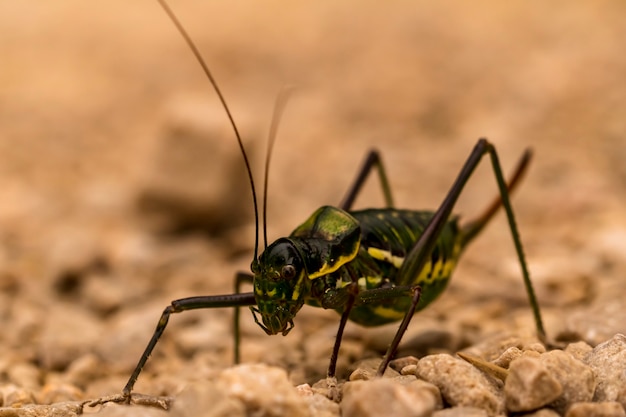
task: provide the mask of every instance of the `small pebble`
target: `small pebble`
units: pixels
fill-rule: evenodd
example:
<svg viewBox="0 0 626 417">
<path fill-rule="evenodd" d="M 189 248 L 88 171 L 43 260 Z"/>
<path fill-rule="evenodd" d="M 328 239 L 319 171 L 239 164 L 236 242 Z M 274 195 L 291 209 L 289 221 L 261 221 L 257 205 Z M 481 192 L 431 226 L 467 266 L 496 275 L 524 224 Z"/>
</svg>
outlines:
<svg viewBox="0 0 626 417">
<path fill-rule="evenodd" d="M 107 404 L 94 416 L 101 417 L 168 417 L 172 415 L 164 410 L 152 407 L 141 406 L 135 405 L 131 406 L 116 404 Z"/>
<path fill-rule="evenodd" d="M 591 368 L 564 351 L 560 350 L 554 350 L 540 356 L 539 361 L 545 366 L 548 371 L 560 384 L 563 390 L 561 395 L 551 406 L 561 413 L 563 413 L 574 403 L 591 401 L 593 397 L 596 386 L 596 381 L 595 376 Z"/>
<path fill-rule="evenodd" d="M 294 388 L 288 380 L 284 370 L 263 365 L 240 365 L 221 372 L 215 380 L 195 383 L 188 386 L 179 394 L 174 402 L 171 412 L 172 417 L 200 416 L 207 417 L 242 417 L 253 415 L 272 417 L 287 416 L 298 416 L 339 417 L 339 405 L 318 394 L 307 383 Z"/>
<path fill-rule="evenodd" d="M 315 394 L 315 393 L 312 388 L 308 383 L 304 383 L 306 384 L 302 384 L 295 387 L 299 394 L 303 396 L 311 396 Z"/>
<path fill-rule="evenodd" d="M 325 396 L 317 393 L 313 393 L 313 395 L 304 396 L 305 401 L 308 403 L 308 407 L 309 413 L 311 417 L 340 417 L 340 406 L 336 402 L 332 401 Z"/>
<path fill-rule="evenodd" d="M 590 345 L 583 341 L 579 341 L 574 343 L 568 344 L 566 348 L 565 347 L 565 352 L 571 354 L 574 358 L 582 361 L 586 355 L 594 349 Z"/>
<path fill-rule="evenodd" d="M 290 382 L 284 369 L 260 364 L 245 364 L 226 369 L 220 373 L 216 381 L 217 386 L 225 387 L 226 394 L 230 397 L 239 401 L 243 404 L 247 414 L 252 414 L 270 417 L 274 416 L 307 417 L 308 403 L 298 392 Z"/>
<path fill-rule="evenodd" d="M 581 309 L 568 314 L 566 320 L 566 326 L 573 334 L 582 335 L 579 337 L 588 342 L 593 346 L 596 346 L 611 338 L 616 334 L 624 332 L 624 322 L 622 318 L 624 315 L 624 299 L 616 295 L 617 299 L 609 299 L 604 302 L 598 302 L 587 309 Z M 618 288 L 618 292 L 623 293 L 623 290 Z"/>
<path fill-rule="evenodd" d="M 39 389 L 41 385 L 42 374 L 40 369 L 33 364 L 28 362 L 21 362 L 11 366 L 10 366 L 7 372 L 9 380 L 16 385 L 31 390 Z"/>
<path fill-rule="evenodd" d="M 626 409 L 626 336 L 622 334 L 617 334 L 611 339 L 598 345 L 584 357 L 584 362 L 591 367 L 596 376 L 597 384 L 593 400 L 597 402 L 606 402 L 617 401 Z"/>
<path fill-rule="evenodd" d="M 87 353 L 72 361 L 64 375 L 64 380 L 81 388 L 84 388 L 95 379 L 103 374 L 105 370 L 99 357 L 92 353 Z"/>
<path fill-rule="evenodd" d="M 487 338 L 476 344 L 464 350 L 464 352 L 483 358 L 488 361 L 492 361 L 501 356 L 509 349 L 514 348 L 527 354 L 541 349 L 535 338 L 524 338 L 516 336 L 499 335 Z"/>
<path fill-rule="evenodd" d="M 30 390 L 19 387 L 13 384 L 7 384 L 0 386 L 0 407 L 19 407 L 25 404 L 30 404 L 35 402 L 34 395 Z"/>
<path fill-rule="evenodd" d="M 375 379 L 371 381 L 355 381 L 346 383 L 343 390 L 343 399 L 340 406 L 342 416 L 372 417 L 383 416 L 406 417 L 430 417 L 435 409 L 441 408 L 441 396 L 433 394 L 433 391 L 418 384 L 400 384 L 390 379 Z M 370 400 L 376 397 L 376 401 Z"/>
<path fill-rule="evenodd" d="M 506 380 L 504 390 L 507 409 L 512 412 L 531 411 L 546 405 L 557 399 L 563 392 L 562 386 L 556 378 L 552 376 L 548 370 L 538 359 L 527 357 L 522 357 L 511 362 L 509 369 L 509 375 Z"/>
<path fill-rule="evenodd" d="M 373 379 L 377 377 L 377 373 L 381 360 L 377 358 L 371 358 L 360 361 L 356 364 L 356 368 L 351 374 L 349 378 L 350 381 L 361 380 L 368 380 Z M 389 366 L 385 371 L 384 376 L 387 377 L 394 377 L 400 374 Z"/>
<path fill-rule="evenodd" d="M 389 368 L 390 367 L 396 371 L 401 373 L 402 369 L 403 369 L 408 366 L 413 366 L 417 364 L 419 360 L 416 357 L 412 356 L 406 356 L 396 359 L 392 360 L 389 364 Z"/>
<path fill-rule="evenodd" d="M 62 402 L 75 401 L 84 400 L 83 392 L 75 386 L 70 384 L 54 384 L 46 384 L 41 391 L 36 394 L 36 402 L 39 404 L 52 404 Z"/>
<path fill-rule="evenodd" d="M 469 406 L 485 409 L 489 415 L 503 414 L 504 410 L 504 399 L 495 382 L 470 364 L 447 354 L 438 354 L 424 357 L 417 363 L 417 376 L 422 379 L 437 386 L 446 402 L 453 406 Z"/>
<path fill-rule="evenodd" d="M 0 408 L 0 417 L 76 417 L 83 414 L 83 406 L 81 402 L 66 402 L 49 405 L 39 405 L 31 404 L 16 408 Z M 124 416 L 130 417 L 137 416 L 129 413 Z M 104 416 L 104 414 L 98 414 L 98 416 Z"/>
<path fill-rule="evenodd" d="M 417 370 L 417 366 L 416 364 L 414 365 L 408 365 L 401 369 L 401 375 L 416 375 Z"/>
<path fill-rule="evenodd" d="M 97 344 L 103 337 L 102 324 L 93 314 L 80 307 L 61 304 L 51 310 L 45 319 L 45 323 L 38 348 L 39 352 L 39 358 L 45 369 L 64 370 L 73 360 L 89 351 L 93 345 Z"/>
<path fill-rule="evenodd" d="M 548 408 L 544 408 L 544 409 L 539 410 L 529 414 L 524 414 L 523 417 L 560 417 L 560 414 L 553 410 Z"/>
<path fill-rule="evenodd" d="M 517 347 L 513 346 L 505 350 L 498 358 L 493 361 L 493 364 L 499 366 L 503 368 L 508 368 L 512 360 L 519 358 L 524 353 Z"/>
<path fill-rule="evenodd" d="M 626 417 L 626 413 L 622 405 L 616 402 L 601 402 L 599 403 L 577 403 L 572 406 L 565 415 L 565 417 Z"/>
<path fill-rule="evenodd" d="M 177 397 L 172 407 L 170 417 L 202 416 L 213 417 L 246 417 L 246 410 L 244 404 L 237 399 L 230 397 L 224 388 L 219 387 L 214 381 L 208 381 L 191 384 L 184 388 Z"/>
<path fill-rule="evenodd" d="M 489 417 L 486 411 L 478 408 L 472 407 L 465 407 L 454 407 L 434 412 L 432 417 Z"/>
</svg>

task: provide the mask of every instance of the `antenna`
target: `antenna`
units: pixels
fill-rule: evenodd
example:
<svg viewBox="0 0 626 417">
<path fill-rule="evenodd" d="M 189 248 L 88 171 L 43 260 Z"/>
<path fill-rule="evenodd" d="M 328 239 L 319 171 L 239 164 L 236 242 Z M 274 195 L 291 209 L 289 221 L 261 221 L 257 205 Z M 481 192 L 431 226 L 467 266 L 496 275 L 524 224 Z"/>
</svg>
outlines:
<svg viewBox="0 0 626 417">
<path fill-rule="evenodd" d="M 248 157 L 238 130 L 228 106 L 212 74 L 196 46 L 176 16 L 164 0 L 157 0 L 184 39 L 202 68 L 205 74 L 209 80 L 214 90 L 217 94 L 222 105 L 227 115 L 234 132 L 243 157 L 251 188 L 254 208 L 255 220 L 255 239 L 254 260 L 258 259 L 259 227 L 259 216 L 256 192 L 252 173 Z"/>
<path fill-rule="evenodd" d="M 276 99 L 273 111 L 272 119 L 268 136 L 268 143 L 265 163 L 263 197 L 263 217 L 262 221 L 263 225 L 263 233 L 264 249 L 267 249 L 267 245 L 268 241 L 267 236 L 267 204 L 268 186 L 269 168 L 271 156 L 281 118 L 287 103 L 294 90 L 294 86 L 284 86 L 279 93 Z"/>
</svg>

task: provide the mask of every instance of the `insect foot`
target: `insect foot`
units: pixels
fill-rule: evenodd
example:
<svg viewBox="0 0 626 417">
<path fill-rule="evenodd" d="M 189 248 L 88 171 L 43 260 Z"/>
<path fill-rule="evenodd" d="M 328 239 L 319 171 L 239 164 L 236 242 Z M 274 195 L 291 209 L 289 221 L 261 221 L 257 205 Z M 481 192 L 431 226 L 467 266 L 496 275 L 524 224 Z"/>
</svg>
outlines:
<svg viewBox="0 0 626 417">
<path fill-rule="evenodd" d="M 165 410 L 171 409 L 174 399 L 173 397 L 165 396 L 154 396 L 135 393 L 129 394 L 120 393 L 115 395 L 104 397 L 94 400 L 88 401 L 82 404 L 92 408 L 110 403 L 136 405 L 158 408 Z"/>
</svg>

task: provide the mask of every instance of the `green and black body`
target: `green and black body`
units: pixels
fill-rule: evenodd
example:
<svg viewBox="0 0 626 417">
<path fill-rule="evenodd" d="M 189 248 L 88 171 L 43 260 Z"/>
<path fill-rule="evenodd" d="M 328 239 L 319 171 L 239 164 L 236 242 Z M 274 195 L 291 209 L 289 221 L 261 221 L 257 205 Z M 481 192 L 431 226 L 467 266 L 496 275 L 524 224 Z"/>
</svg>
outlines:
<svg viewBox="0 0 626 417">
<path fill-rule="evenodd" d="M 394 209 L 385 172 L 379 154 L 374 151 L 369 153 L 364 165 L 340 208 L 323 206 L 287 237 L 273 242 L 252 264 L 253 276 L 239 278 L 253 283 L 255 306 L 251 307 L 255 320 L 267 334 L 287 334 L 293 326 L 293 319 L 304 304 L 338 310 L 342 318 L 328 373 L 334 377 L 335 363 L 344 326 L 350 320 L 364 326 L 375 326 L 403 320 L 379 370 L 381 375 L 392 356 L 413 314 L 425 307 L 440 295 L 446 287 L 462 251 L 483 228 L 501 206 L 505 208 L 540 337 L 544 335 L 542 322 L 527 268 L 508 195 L 518 182 L 530 161 L 530 151 L 523 155 L 509 183 L 505 184 L 495 148 L 483 138 L 477 143 L 444 201 L 436 212 Z M 501 195 L 476 219 L 461 226 L 451 211 L 465 184 L 485 154 L 490 155 Z M 351 211 L 350 206 L 373 168 L 378 170 L 388 208 Z M 237 313 L 235 331 L 237 335 L 239 317 Z"/>
<path fill-rule="evenodd" d="M 361 171 L 340 208 L 323 206 L 287 237 L 275 240 L 251 264 L 252 275 L 239 272 L 236 277 L 236 294 L 191 297 L 173 301 L 163 312 L 154 334 L 123 392 L 123 398 L 128 398 L 138 376 L 166 326 L 171 314 L 193 309 L 235 307 L 235 360 L 239 361 L 239 306 L 250 306 L 255 321 L 268 335 L 287 334 L 294 326 L 294 318 L 304 304 L 339 311 L 341 318 L 328 370 L 329 377 L 334 377 L 337 358 L 344 329 L 348 319 L 364 326 L 375 326 L 398 321 L 402 321 L 378 371 L 381 376 L 393 356 L 414 313 L 425 307 L 440 295 L 445 288 L 464 248 L 479 233 L 501 206 L 505 209 L 536 323 L 538 336 L 545 339 L 541 317 L 528 272 L 508 195 L 526 170 L 531 155 L 529 151 L 524 154 L 508 184 L 504 181 L 495 149 L 488 141 L 480 139 L 439 209 L 435 211 L 400 210 L 393 208 L 385 173 L 378 152 L 370 152 Z M 501 195 L 476 219 L 461 225 L 451 211 L 467 180 L 485 153 L 490 155 Z M 374 168 L 378 170 L 389 208 L 350 211 L 350 207 L 368 175 Z M 239 293 L 240 284 L 252 282 L 253 292 Z"/>
<path fill-rule="evenodd" d="M 136 380 L 166 327 L 171 314 L 194 309 L 234 308 L 235 361 L 239 361 L 239 307 L 249 306 L 256 321 L 267 334 L 286 334 L 293 328 L 295 316 L 305 304 L 335 310 L 342 314 L 329 364 L 328 377 L 334 378 L 337 359 L 345 325 L 349 319 L 363 326 L 375 326 L 397 321 L 402 321 L 377 372 L 381 376 L 393 356 L 414 313 L 425 307 L 440 295 L 445 288 L 464 248 L 484 227 L 500 207 L 504 208 L 534 316 L 538 337 L 546 339 L 538 305 L 530 279 L 509 196 L 528 166 L 530 151 L 524 153 L 509 182 L 505 182 L 494 146 L 485 139 L 478 140 L 441 205 L 434 211 L 399 210 L 394 208 L 386 174 L 378 152 L 370 151 L 357 177 L 343 201 L 336 207 L 325 206 L 319 209 L 287 237 L 281 238 L 269 245 L 258 255 L 259 220 L 255 188 L 248 159 L 236 126 L 220 90 L 194 44 L 164 1 L 159 0 L 195 55 L 221 101 L 233 128 L 245 162 L 251 185 L 257 229 L 254 257 L 251 266 L 252 274 L 240 273 L 236 275 L 235 294 L 197 296 L 175 300 L 163 311 L 152 336 L 120 396 L 106 401 L 129 401 Z M 455 203 L 474 170 L 485 155 L 489 155 L 500 194 L 479 217 L 460 226 L 452 213 Z M 366 179 L 375 168 L 378 172 L 387 208 L 353 211 L 352 206 Z M 282 103 L 277 108 L 270 132 L 265 181 L 267 189 L 267 168 Z M 252 292 L 239 293 L 242 283 L 252 283 Z M 265 220 L 262 229 L 266 235 Z"/>
<path fill-rule="evenodd" d="M 466 242 L 455 217 L 447 221 L 426 263 L 420 272 L 413 276 L 402 276 L 399 272 L 406 257 L 421 235 L 433 216 L 433 212 L 392 209 L 371 209 L 349 212 L 330 206 L 326 206 L 319 209 L 287 238 L 281 239 L 269 246 L 253 266 L 253 271 L 267 279 L 256 279 L 254 288 L 257 301 L 257 308 L 270 334 L 284 332 L 286 324 L 304 304 L 336 310 L 342 314 L 349 295 L 356 290 L 360 293 L 399 286 L 408 287 L 419 286 L 423 292 L 416 310 L 421 310 L 437 297 L 446 287 L 463 246 Z M 355 305 L 349 315 L 350 320 L 364 326 L 376 326 L 402 320 L 411 304 L 411 297 L 393 297 Z M 285 265 L 294 265 L 292 272 L 280 274 Z M 285 312 L 285 320 L 280 320 L 278 312 Z"/>
<path fill-rule="evenodd" d="M 462 232 L 455 217 L 447 221 L 423 269 L 415 276 L 400 277 L 399 272 L 403 262 L 412 247 L 417 241 L 432 218 L 434 212 L 390 209 L 368 209 L 349 213 L 354 219 L 360 230 L 360 243 L 353 259 L 340 266 L 338 270 L 312 281 L 311 298 L 305 302 L 314 306 L 328 288 L 336 288 L 336 292 L 343 290 L 356 280 L 359 292 L 394 286 L 419 286 L 423 291 L 416 309 L 418 311 L 425 307 L 442 293 L 448 283 L 463 246 Z M 350 320 L 364 326 L 376 326 L 402 320 L 412 301 L 409 297 L 396 297 L 389 299 L 382 299 L 375 303 L 356 305 L 349 316 Z M 324 207 L 315 213 L 313 217 L 323 215 L 329 211 L 340 210 L 332 207 Z M 334 308 L 341 313 L 342 307 Z"/>
</svg>

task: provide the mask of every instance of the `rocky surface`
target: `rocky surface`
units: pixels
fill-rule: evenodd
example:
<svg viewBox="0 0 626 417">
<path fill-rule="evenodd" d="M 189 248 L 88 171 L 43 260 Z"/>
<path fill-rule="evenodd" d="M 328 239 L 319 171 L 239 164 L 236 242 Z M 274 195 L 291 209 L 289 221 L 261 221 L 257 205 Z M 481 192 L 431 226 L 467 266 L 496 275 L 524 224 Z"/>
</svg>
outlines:
<svg viewBox="0 0 626 417">
<path fill-rule="evenodd" d="M 346 2 L 235 4 L 224 1 L 172 4 L 208 61 L 241 130 L 261 195 L 265 142 L 275 96 L 284 85 L 297 86 L 283 119 L 271 163 L 267 232 L 270 240 L 286 235 L 320 205 L 339 203 L 368 148 L 381 150 L 398 207 L 432 209 L 439 204 L 478 137 L 486 136 L 495 144 L 507 173 L 527 147 L 533 148 L 534 161 L 512 200 L 548 335 L 562 345 L 562 349 L 549 350 L 534 338 L 533 324 L 505 218 L 500 214 L 463 254 L 446 294 L 415 317 L 399 349 L 402 358 L 383 380 L 371 380 L 373 371 L 397 326 L 368 329 L 348 324 L 338 365 L 337 403 L 328 400 L 325 375 L 339 317 L 333 312 L 304 307 L 288 337 L 268 337 L 242 310 L 242 367 L 232 365 L 231 310 L 216 309 L 175 314 L 137 384 L 134 405 L 86 405 L 91 400 L 120 393 L 165 306 L 174 299 L 198 294 L 232 294 L 235 271 L 248 270 L 254 248 L 254 226 L 245 170 L 225 114 L 193 58 L 156 2 L 84 2 L 65 0 L 46 3 L 0 1 L 0 416 L 151 415 L 374 415 L 390 409 L 397 415 L 454 415 L 621 416 L 626 406 L 625 373 L 626 292 L 626 91 L 623 40 L 626 36 L 626 6 L 619 0 L 577 4 L 480 1 L 389 4 Z M 473 175 L 455 210 L 465 221 L 480 213 L 498 193 L 487 162 Z M 357 201 L 357 207 L 382 206 L 383 199 L 374 179 Z M 494 375 L 454 356 L 460 350 L 499 370 Z M 546 380 L 555 388 L 548 397 L 537 395 Z"/>
</svg>

